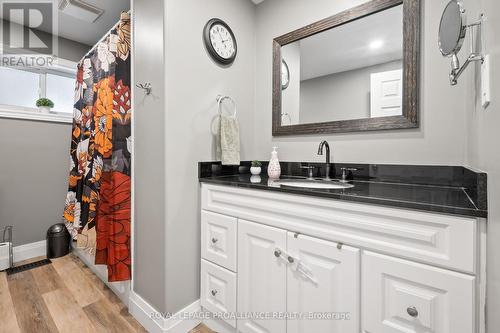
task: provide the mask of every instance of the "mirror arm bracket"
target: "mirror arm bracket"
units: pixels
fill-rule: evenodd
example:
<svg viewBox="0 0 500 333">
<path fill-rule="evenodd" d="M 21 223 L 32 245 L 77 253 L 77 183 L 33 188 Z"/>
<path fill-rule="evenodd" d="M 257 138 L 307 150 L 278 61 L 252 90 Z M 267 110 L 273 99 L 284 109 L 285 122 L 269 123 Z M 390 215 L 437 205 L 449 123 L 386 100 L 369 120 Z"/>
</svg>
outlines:
<svg viewBox="0 0 500 333">
<path fill-rule="evenodd" d="M 472 53 L 467 59 L 461 67 L 460 66 L 454 67 L 456 66 L 451 66 L 453 67 L 450 74 L 450 82 L 452 86 L 456 85 L 458 82 L 459 77 L 461 76 L 470 63 L 478 61 L 480 61 L 482 65 L 484 62 L 484 55 L 480 54 L 478 54 Z M 456 56 L 457 55 L 452 56 L 456 59 L 456 63 L 458 66 L 458 58 L 455 58 Z"/>
</svg>

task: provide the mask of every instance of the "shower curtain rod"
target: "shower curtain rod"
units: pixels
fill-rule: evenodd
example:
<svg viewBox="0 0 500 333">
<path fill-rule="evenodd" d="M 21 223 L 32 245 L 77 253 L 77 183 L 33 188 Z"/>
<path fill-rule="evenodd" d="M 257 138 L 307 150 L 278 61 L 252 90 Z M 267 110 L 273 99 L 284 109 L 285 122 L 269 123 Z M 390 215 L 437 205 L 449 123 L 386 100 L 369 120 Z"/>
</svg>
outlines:
<svg viewBox="0 0 500 333">
<path fill-rule="evenodd" d="M 110 28 L 101 38 L 98 42 L 96 42 L 92 48 L 77 62 L 79 63 L 87 57 L 98 45 L 100 43 L 108 36 L 113 29 L 114 29 L 120 24 L 121 20 L 121 18 L 117 23 Z M 131 14 L 131 10 L 130 10 L 126 12 L 129 14 Z"/>
</svg>

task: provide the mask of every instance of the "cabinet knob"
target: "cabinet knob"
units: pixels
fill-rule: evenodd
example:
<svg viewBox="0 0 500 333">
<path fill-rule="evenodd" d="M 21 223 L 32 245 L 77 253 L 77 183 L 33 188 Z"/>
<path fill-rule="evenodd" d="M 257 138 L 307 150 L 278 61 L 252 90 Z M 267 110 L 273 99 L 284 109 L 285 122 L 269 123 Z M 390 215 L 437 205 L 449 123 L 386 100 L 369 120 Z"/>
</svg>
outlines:
<svg viewBox="0 0 500 333">
<path fill-rule="evenodd" d="M 289 263 L 294 263 L 294 258 L 290 256 L 288 256 L 288 259 Z"/>
<path fill-rule="evenodd" d="M 215 244 L 219 241 L 218 240 L 217 238 L 212 238 L 212 240 L 211 240 L 213 244 Z"/>
<path fill-rule="evenodd" d="M 281 250 L 277 249 L 275 249 L 274 253 L 275 257 L 279 258 L 280 257 L 282 253 Z"/>
<path fill-rule="evenodd" d="M 211 292 L 212 296 L 217 296 L 215 295 L 219 292 L 216 290 L 212 290 Z"/>
<path fill-rule="evenodd" d="M 408 315 L 414 318 L 418 317 L 418 312 L 416 308 L 416 307 L 412 306 L 414 307 L 408 307 L 407 310 Z"/>
</svg>

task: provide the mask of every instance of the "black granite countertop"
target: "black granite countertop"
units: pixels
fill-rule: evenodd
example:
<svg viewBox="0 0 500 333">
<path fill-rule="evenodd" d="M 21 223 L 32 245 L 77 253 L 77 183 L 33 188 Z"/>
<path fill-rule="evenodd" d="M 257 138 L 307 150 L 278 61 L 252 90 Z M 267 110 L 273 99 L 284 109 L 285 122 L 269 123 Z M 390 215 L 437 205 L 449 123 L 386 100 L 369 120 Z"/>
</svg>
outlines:
<svg viewBox="0 0 500 333">
<path fill-rule="evenodd" d="M 199 166 L 199 182 L 280 192 L 356 202 L 366 203 L 440 213 L 487 218 L 486 197 L 486 174 L 475 172 L 469 169 L 460 167 L 440 167 L 377 165 L 355 165 L 360 171 L 358 177 L 355 172 L 350 174 L 350 183 L 355 187 L 346 189 L 316 189 L 285 186 L 267 178 L 265 164 L 261 175 L 253 178 L 249 173 L 249 162 L 242 162 L 242 166 L 230 167 L 222 166 L 216 162 L 201 162 Z M 282 173 L 281 180 L 303 178 L 301 165 L 315 163 L 296 163 L 282 162 Z M 330 176 L 335 179 L 340 173 L 340 168 L 345 166 L 354 167 L 350 165 L 335 165 Z M 318 164 L 318 170 L 316 176 L 321 176 L 321 164 Z M 373 171 L 376 166 L 376 172 Z"/>
</svg>

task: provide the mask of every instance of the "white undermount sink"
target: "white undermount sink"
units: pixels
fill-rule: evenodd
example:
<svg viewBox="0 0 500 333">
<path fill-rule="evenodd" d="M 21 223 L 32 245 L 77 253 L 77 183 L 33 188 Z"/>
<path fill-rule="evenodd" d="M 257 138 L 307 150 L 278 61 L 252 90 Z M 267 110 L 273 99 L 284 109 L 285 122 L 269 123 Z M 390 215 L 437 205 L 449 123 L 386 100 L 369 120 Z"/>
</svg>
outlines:
<svg viewBox="0 0 500 333">
<path fill-rule="evenodd" d="M 352 188 L 355 186 L 350 184 L 333 181 L 309 180 L 282 180 L 277 183 L 283 186 L 287 186 L 304 188 L 319 189 L 347 189 Z"/>
</svg>

